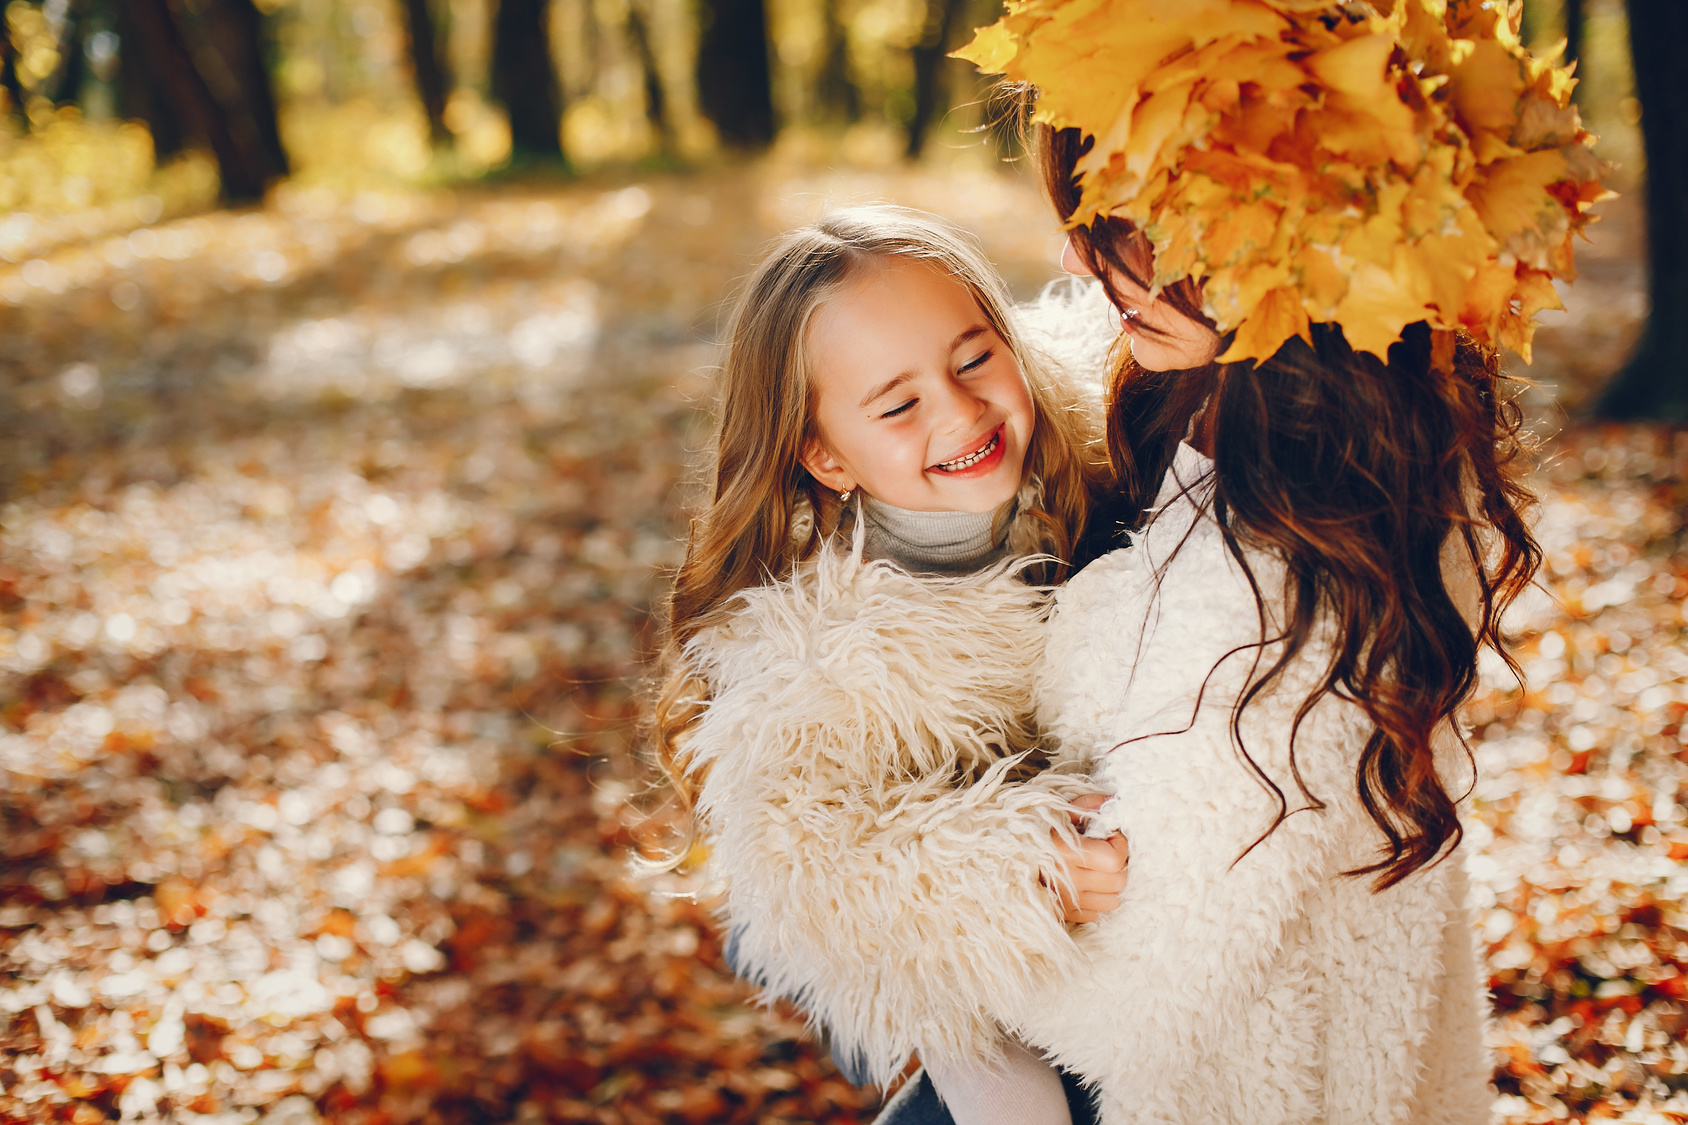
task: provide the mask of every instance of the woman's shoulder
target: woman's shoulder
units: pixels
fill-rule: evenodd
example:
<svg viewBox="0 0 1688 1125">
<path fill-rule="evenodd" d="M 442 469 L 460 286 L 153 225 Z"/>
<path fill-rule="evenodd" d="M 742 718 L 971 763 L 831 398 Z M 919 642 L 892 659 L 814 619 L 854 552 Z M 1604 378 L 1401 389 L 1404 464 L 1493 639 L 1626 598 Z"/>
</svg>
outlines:
<svg viewBox="0 0 1688 1125">
<path fill-rule="evenodd" d="M 1183 706 L 1206 685 L 1228 685 L 1250 665 L 1236 656 L 1257 651 L 1268 637 L 1273 593 L 1282 589 L 1282 570 L 1269 559 L 1227 542 L 1208 501 L 1206 458 L 1183 446 L 1148 518 L 1131 546 L 1100 557 L 1059 590 L 1048 636 L 1042 681 L 1044 698 L 1054 709 L 1113 714 L 1129 696 L 1133 710 L 1152 713 L 1162 706 Z"/>
<path fill-rule="evenodd" d="M 1182 444 L 1141 529 L 1133 533 L 1132 545 L 1101 555 L 1068 581 L 1057 596 L 1061 613 L 1086 615 L 1122 604 L 1189 603 L 1185 609 L 1230 616 L 1242 598 L 1252 607 L 1254 601 L 1247 573 L 1231 551 L 1212 512 L 1210 493 L 1211 462 L 1188 446 Z M 1249 557 L 1250 570 L 1269 569 L 1269 562 Z"/>
</svg>

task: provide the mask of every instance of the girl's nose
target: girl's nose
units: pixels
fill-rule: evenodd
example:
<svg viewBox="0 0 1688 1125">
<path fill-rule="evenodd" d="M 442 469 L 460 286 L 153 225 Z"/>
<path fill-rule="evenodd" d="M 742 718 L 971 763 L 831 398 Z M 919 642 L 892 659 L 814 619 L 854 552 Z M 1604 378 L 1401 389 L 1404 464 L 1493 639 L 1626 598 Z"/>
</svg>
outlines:
<svg viewBox="0 0 1688 1125">
<path fill-rule="evenodd" d="M 974 426 L 979 418 L 988 408 L 988 403 L 974 394 L 966 385 L 953 378 L 947 381 L 943 401 L 939 404 L 940 432 L 963 434 Z"/>
</svg>

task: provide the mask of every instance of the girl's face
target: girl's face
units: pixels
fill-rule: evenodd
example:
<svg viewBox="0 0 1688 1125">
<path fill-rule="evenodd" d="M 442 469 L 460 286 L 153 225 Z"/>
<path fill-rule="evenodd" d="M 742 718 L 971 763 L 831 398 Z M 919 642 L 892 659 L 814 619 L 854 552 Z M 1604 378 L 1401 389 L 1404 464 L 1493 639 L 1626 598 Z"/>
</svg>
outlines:
<svg viewBox="0 0 1688 1125">
<path fill-rule="evenodd" d="M 1133 357 L 1139 366 L 1150 371 L 1187 370 L 1207 365 L 1218 353 L 1219 337 L 1208 325 L 1187 316 L 1162 300 L 1151 300 L 1146 289 L 1118 270 L 1108 269 L 1108 279 L 1120 308 L 1123 329 L 1129 336 Z M 1153 254 L 1145 239 L 1133 238 L 1122 250 L 1124 259 L 1137 277 L 1151 277 L 1153 272 Z M 1061 266 L 1067 272 L 1082 276 L 1094 276 L 1069 238 L 1062 251 Z"/>
<path fill-rule="evenodd" d="M 945 273 L 916 261 L 891 259 L 868 271 L 817 310 L 807 333 L 815 403 L 815 432 L 804 449 L 802 463 L 823 486 L 842 492 L 859 488 L 884 503 L 909 510 L 991 512 L 1018 491 L 1035 416 L 1029 388 L 1010 350 L 989 323 L 966 287 Z"/>
</svg>

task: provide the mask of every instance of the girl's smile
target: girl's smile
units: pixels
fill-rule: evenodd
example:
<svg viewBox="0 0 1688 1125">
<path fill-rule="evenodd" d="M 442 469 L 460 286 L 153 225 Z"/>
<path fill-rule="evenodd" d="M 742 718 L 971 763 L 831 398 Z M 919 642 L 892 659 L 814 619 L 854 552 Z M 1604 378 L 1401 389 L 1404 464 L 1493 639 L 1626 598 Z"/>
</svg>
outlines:
<svg viewBox="0 0 1688 1125">
<path fill-rule="evenodd" d="M 1001 461 L 1005 447 L 1002 438 L 1002 427 L 998 426 L 972 451 L 932 466 L 927 470 L 953 476 L 970 474 L 983 476 L 994 470 Z"/>
</svg>

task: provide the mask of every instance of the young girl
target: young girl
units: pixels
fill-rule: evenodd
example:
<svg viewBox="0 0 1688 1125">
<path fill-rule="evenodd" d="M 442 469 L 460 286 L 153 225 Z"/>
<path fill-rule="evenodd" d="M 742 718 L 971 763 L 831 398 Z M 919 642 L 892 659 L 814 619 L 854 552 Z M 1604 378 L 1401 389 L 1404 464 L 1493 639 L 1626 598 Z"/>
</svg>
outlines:
<svg viewBox="0 0 1688 1125">
<path fill-rule="evenodd" d="M 784 238 L 752 277 L 736 308 L 726 360 L 712 503 L 696 522 L 671 601 L 671 673 L 657 710 L 658 746 L 680 798 L 694 806 L 711 873 L 726 884 L 724 916 L 736 969 L 807 1010 L 832 1036 L 835 1052 L 883 1086 L 917 1050 L 957 1121 L 1067 1122 L 1067 1102 L 1053 1069 L 1001 1035 L 995 1013 L 1076 972 L 1080 964 L 1065 921 L 1088 922 L 1112 907 L 1123 884 L 1124 840 L 1080 840 L 1073 831 L 1074 801 L 1096 791 L 1079 777 L 1029 770 L 1041 748 L 1031 721 L 1030 671 L 1041 652 L 1046 594 L 1023 579 L 1034 566 L 1056 577 L 1084 522 L 1095 466 L 1087 462 L 1089 411 L 1016 340 L 1004 286 L 973 243 L 930 217 L 880 206 L 837 213 Z"/>
</svg>

